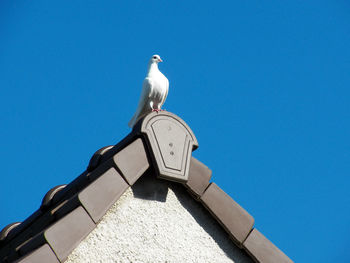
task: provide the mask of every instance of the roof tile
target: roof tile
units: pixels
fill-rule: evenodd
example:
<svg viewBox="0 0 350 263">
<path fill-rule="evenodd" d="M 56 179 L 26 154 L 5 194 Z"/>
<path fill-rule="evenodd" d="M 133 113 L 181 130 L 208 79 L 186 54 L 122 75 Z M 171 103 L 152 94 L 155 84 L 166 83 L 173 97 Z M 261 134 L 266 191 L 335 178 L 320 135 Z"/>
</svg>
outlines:
<svg viewBox="0 0 350 263">
<path fill-rule="evenodd" d="M 0 241 L 4 241 L 10 233 L 12 231 L 16 228 L 22 223 L 20 222 L 16 222 L 9 224 L 5 227 L 4 227 L 0 233 Z"/>
<path fill-rule="evenodd" d="M 67 199 L 62 202 L 52 209 L 50 212 L 51 215 L 54 216 L 55 220 L 56 221 L 63 217 L 75 209 L 79 206 L 80 206 L 80 203 L 77 197 L 78 197 L 77 194 L 75 195 L 69 199 Z"/>
<path fill-rule="evenodd" d="M 211 183 L 202 196 L 201 199 L 203 203 L 209 210 L 213 215 L 222 225 L 239 246 L 241 246 L 244 240 L 245 240 L 252 228 L 254 223 L 254 218 L 219 187 L 215 183 Z"/>
<path fill-rule="evenodd" d="M 25 242 L 16 248 L 16 252 L 17 250 L 21 256 L 29 254 L 29 253 L 38 248 L 46 243 L 46 241 L 43 235 L 43 232 L 41 232 L 34 237 L 29 239 Z"/>
<path fill-rule="evenodd" d="M 198 198 L 201 197 L 204 192 L 208 186 L 212 173 L 212 171 L 205 165 L 195 158 L 193 156 L 191 159 L 189 174 L 189 178 L 185 185 L 190 191 L 193 194 Z"/>
<path fill-rule="evenodd" d="M 22 234 L 24 230 L 25 230 L 43 214 L 42 211 L 38 210 L 36 211 L 24 221 L 15 228 L 9 232 L 6 238 L 6 243 L 11 240 L 17 238 L 15 237 L 19 234 Z M 1 251 L 0 253 L 1 255 Z"/>
<path fill-rule="evenodd" d="M 247 251 L 257 262 L 262 263 L 292 263 L 293 261 L 289 258 L 279 249 L 270 241 L 262 234 L 256 229 L 253 230 L 245 241 L 243 245 Z"/>
<path fill-rule="evenodd" d="M 150 166 L 148 161 L 147 156 L 142 140 L 139 138 L 130 144 L 115 155 L 113 159 L 115 163 L 128 183 L 129 185 L 133 185 L 140 176 L 144 174 L 144 173 Z"/>
<path fill-rule="evenodd" d="M 70 198 L 85 187 L 90 183 L 89 180 L 88 173 L 89 172 L 85 171 L 83 173 L 76 178 L 70 183 L 65 187 L 56 193 L 50 203 L 50 207 L 62 202 Z"/>
<path fill-rule="evenodd" d="M 90 172 L 94 170 L 95 168 L 103 163 L 107 160 L 111 159 L 114 155 L 130 144 L 132 142 L 136 139 L 135 138 L 139 137 L 140 135 L 134 132 L 131 132 L 123 139 L 115 145 L 113 147 L 107 146 L 102 148 L 96 152 L 95 153 L 90 160 L 90 162 L 87 168 L 87 171 Z"/>
<path fill-rule="evenodd" d="M 33 245 L 32 240 L 37 241 L 37 240 L 33 238 L 34 234 L 40 232 L 48 226 L 53 220 L 53 216 L 48 213 L 44 214 L 42 214 L 29 226 L 23 230 L 20 234 L 20 235 L 15 236 L 7 245 L 13 255 L 13 256 L 17 256 L 18 255 L 12 253 L 14 250 L 17 254 L 17 251 L 21 249 L 23 246 L 26 247 L 26 253 L 29 252 L 35 248 L 38 247 L 37 242 L 34 248 L 32 245 Z M 2 252 L 7 250 L 6 246 L 5 248 L 1 250 L 0 257 L 0 263 L 1 261 L 2 256 L 3 258 Z M 39 245 L 43 244 L 43 242 L 42 241 Z M 12 257 L 14 259 L 17 257 Z"/>
<path fill-rule="evenodd" d="M 115 167 L 115 163 L 114 163 L 113 159 L 108 159 L 110 160 L 107 160 L 101 164 L 95 169 L 91 172 L 86 175 L 86 176 L 90 183 L 97 179 L 98 178 L 103 174 L 109 170 L 110 168 Z"/>
<path fill-rule="evenodd" d="M 118 172 L 113 168 L 111 168 L 102 175 L 87 187 L 83 191 L 79 193 L 78 197 L 81 203 L 94 221 L 96 224 L 110 207 L 124 192 L 128 187 L 128 185 Z"/>
<path fill-rule="evenodd" d="M 34 251 L 30 254 L 23 258 L 16 262 L 19 263 L 59 263 L 59 262 L 54 253 L 51 249 L 48 244 L 46 244 L 42 246 Z"/>
<path fill-rule="evenodd" d="M 46 230 L 45 229 L 44 235 L 47 241 L 54 251 L 56 255 L 60 261 L 64 261 L 68 256 L 73 249 L 78 245 L 80 241 L 84 238 L 94 229 L 95 225 L 90 217 L 82 207 L 79 207 L 70 213 L 54 224 Z"/>
<path fill-rule="evenodd" d="M 66 186 L 66 184 L 62 184 L 64 185 L 59 185 L 52 188 L 47 192 L 42 201 L 41 208 L 39 209 L 44 210 L 45 210 L 45 208 L 50 206 L 54 197 L 59 191 L 63 190 Z"/>
<path fill-rule="evenodd" d="M 111 146 L 106 146 L 101 148 L 94 153 L 90 160 L 87 170 L 90 171 L 91 171 L 97 167 L 100 163 L 102 156 L 106 153 L 115 146 L 113 145 L 109 145 Z"/>
</svg>

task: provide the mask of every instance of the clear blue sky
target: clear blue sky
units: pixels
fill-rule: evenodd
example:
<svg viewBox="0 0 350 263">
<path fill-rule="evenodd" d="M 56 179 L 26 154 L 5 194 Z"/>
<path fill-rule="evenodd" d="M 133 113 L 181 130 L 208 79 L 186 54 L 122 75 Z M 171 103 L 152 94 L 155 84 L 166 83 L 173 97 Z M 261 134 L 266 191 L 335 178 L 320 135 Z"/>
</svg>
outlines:
<svg viewBox="0 0 350 263">
<path fill-rule="evenodd" d="M 0 120 L 1 159 L 0 228 L 14 221 L 22 221 L 39 207 L 42 198 L 51 187 L 70 182 L 85 169 L 92 154 L 100 147 L 117 143 L 130 132 L 127 123 L 133 114 L 138 100 L 149 57 L 156 52 L 165 60 L 159 67 L 170 81 L 169 95 L 164 107 L 184 119 L 195 133 L 199 142 L 199 149 L 193 154 L 213 170 L 213 180 L 254 216 L 257 228 L 296 262 L 349 262 L 350 184 L 350 90 L 350 4 L 345 1 L 150 1 L 0 1 L 0 85 L 1 89 Z"/>
</svg>

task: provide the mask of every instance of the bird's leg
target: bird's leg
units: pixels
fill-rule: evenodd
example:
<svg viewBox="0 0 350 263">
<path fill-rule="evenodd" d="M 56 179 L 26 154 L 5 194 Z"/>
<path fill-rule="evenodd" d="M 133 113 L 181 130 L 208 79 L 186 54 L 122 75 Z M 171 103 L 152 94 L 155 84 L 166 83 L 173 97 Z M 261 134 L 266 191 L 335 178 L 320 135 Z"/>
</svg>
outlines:
<svg viewBox="0 0 350 263">
<path fill-rule="evenodd" d="M 158 111 L 163 111 L 165 110 L 161 109 L 161 105 L 159 103 L 158 107 Z"/>
<path fill-rule="evenodd" d="M 151 104 L 152 108 L 152 112 L 155 111 L 158 113 L 160 111 L 161 111 L 160 107 L 158 104 L 156 107 L 158 108 L 153 108 L 153 106 L 155 106 L 152 102 L 152 106 Z"/>
<path fill-rule="evenodd" d="M 154 106 L 154 105 L 153 101 L 150 101 L 150 106 L 152 110 L 152 112 L 157 111 L 153 106 Z"/>
</svg>

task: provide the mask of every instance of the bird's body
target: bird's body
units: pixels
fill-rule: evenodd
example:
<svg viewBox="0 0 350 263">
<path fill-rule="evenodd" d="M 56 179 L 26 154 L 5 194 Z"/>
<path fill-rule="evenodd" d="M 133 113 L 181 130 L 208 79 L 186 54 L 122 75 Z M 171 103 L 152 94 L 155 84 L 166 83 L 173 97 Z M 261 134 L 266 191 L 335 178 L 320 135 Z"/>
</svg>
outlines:
<svg viewBox="0 0 350 263">
<path fill-rule="evenodd" d="M 158 63 L 162 61 L 158 55 L 154 55 L 150 60 L 148 66 L 148 71 L 146 76 L 144 80 L 141 94 L 137 109 L 134 115 L 127 125 L 132 128 L 137 122 L 141 118 L 147 114 L 153 111 L 159 111 L 164 103 L 168 93 L 169 83 L 168 79 L 159 71 L 158 67 Z"/>
</svg>

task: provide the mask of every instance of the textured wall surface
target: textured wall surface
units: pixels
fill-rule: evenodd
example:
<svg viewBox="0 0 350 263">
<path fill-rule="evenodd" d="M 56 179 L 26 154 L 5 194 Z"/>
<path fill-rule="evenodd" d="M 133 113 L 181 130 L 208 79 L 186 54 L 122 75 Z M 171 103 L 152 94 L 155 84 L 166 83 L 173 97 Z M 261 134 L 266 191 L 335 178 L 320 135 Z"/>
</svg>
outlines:
<svg viewBox="0 0 350 263">
<path fill-rule="evenodd" d="M 70 255 L 66 263 L 91 262 L 223 262 L 237 262 L 245 263 L 252 262 L 246 254 L 234 245 L 228 236 L 208 212 L 187 193 L 183 186 L 155 179 L 151 176 L 144 176 L 131 188 L 126 191 L 123 195 L 109 210 L 96 227 L 80 245 Z"/>
</svg>

